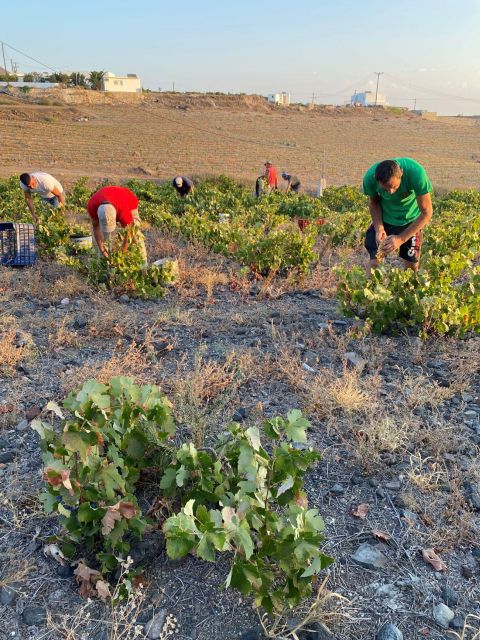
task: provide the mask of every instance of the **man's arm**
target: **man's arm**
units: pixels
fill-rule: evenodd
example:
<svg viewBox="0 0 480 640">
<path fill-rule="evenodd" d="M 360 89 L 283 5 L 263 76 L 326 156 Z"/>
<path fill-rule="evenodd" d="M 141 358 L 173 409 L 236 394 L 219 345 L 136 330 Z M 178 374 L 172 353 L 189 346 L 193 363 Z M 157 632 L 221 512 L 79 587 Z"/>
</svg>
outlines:
<svg viewBox="0 0 480 640">
<path fill-rule="evenodd" d="M 59 190 L 58 188 L 54 187 L 52 190 L 52 192 L 58 199 L 60 203 L 61 208 L 64 209 L 65 207 L 65 196 L 64 192 Z"/>
<path fill-rule="evenodd" d="M 93 220 L 92 218 L 92 222 L 93 232 L 94 236 L 101 253 L 105 258 L 108 258 L 108 254 L 104 246 L 104 238 L 101 230 L 100 225 L 98 220 Z"/>
<path fill-rule="evenodd" d="M 387 236 L 383 223 L 383 217 L 381 205 L 381 198 L 377 195 L 369 196 L 369 209 L 375 231 L 377 244 L 380 244 Z"/>
<path fill-rule="evenodd" d="M 34 222 L 38 224 L 39 220 L 36 214 L 33 200 L 32 195 L 30 191 L 24 191 L 24 194 L 26 202 L 32 216 Z"/>
<path fill-rule="evenodd" d="M 431 220 L 433 213 L 433 207 L 430 193 L 417 196 L 417 202 L 421 213 L 401 234 L 389 236 L 387 240 L 385 241 L 384 250 L 388 253 L 397 249 L 404 243 L 414 236 L 417 232 L 424 228 Z"/>
</svg>

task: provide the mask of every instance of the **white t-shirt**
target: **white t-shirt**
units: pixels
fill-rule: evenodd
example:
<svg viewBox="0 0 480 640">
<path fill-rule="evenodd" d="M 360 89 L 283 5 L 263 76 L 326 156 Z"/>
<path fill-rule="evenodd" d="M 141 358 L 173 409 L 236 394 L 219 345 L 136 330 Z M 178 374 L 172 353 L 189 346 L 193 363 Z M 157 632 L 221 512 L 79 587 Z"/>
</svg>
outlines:
<svg viewBox="0 0 480 640">
<path fill-rule="evenodd" d="M 44 172 L 37 172 L 29 174 L 36 179 L 38 183 L 36 187 L 32 188 L 27 187 L 20 181 L 20 185 L 23 190 L 39 194 L 43 198 L 53 198 L 55 195 L 52 190 L 56 188 L 61 193 L 63 193 L 63 188 L 59 181 L 49 174 Z"/>
</svg>

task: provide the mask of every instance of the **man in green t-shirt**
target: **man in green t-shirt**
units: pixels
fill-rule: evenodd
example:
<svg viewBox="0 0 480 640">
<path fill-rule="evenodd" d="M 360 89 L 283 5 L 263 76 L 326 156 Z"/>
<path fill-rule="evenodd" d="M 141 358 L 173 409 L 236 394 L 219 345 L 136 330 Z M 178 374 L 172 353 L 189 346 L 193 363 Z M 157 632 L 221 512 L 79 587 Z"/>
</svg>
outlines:
<svg viewBox="0 0 480 640">
<path fill-rule="evenodd" d="M 365 174 L 363 182 L 363 191 L 369 198 L 369 208 L 373 223 L 366 232 L 365 247 L 370 254 L 369 271 L 378 266 L 383 257 L 398 249 L 405 267 L 417 271 L 419 267 L 421 240 L 421 232 L 431 219 L 433 211 L 431 197 L 432 186 L 428 176 L 422 165 L 410 158 L 398 158 L 391 160 L 387 160 L 374 164 Z"/>
</svg>

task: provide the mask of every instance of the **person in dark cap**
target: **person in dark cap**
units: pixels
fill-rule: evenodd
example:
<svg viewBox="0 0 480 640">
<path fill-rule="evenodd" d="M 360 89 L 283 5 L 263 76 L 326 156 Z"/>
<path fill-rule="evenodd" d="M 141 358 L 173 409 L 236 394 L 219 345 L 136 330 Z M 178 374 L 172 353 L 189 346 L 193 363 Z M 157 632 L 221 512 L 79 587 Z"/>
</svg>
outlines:
<svg viewBox="0 0 480 640">
<path fill-rule="evenodd" d="M 292 191 L 298 193 L 300 189 L 301 183 L 298 177 L 294 175 L 290 174 L 286 172 L 282 172 L 282 178 L 287 181 L 286 192 Z"/>
<path fill-rule="evenodd" d="M 173 186 L 177 192 L 181 197 L 185 197 L 187 195 L 192 194 L 194 190 L 194 186 L 192 181 L 188 178 L 184 176 L 176 176 L 172 182 Z"/>
</svg>

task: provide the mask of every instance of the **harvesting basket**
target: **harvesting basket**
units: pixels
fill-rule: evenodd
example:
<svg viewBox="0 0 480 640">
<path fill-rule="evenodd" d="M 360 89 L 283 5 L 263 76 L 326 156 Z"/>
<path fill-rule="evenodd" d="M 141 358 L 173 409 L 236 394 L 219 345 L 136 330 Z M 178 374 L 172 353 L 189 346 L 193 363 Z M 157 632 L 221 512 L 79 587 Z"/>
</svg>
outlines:
<svg viewBox="0 0 480 640">
<path fill-rule="evenodd" d="M 36 259 L 34 225 L 25 223 L 11 223 L 0 223 L 0 264 L 4 266 L 34 266 Z"/>
</svg>

